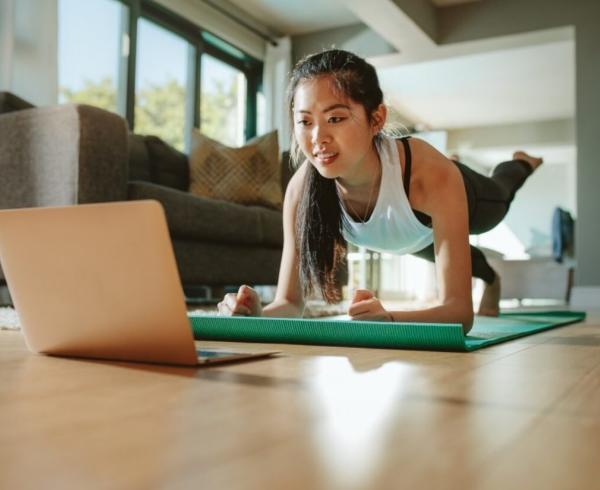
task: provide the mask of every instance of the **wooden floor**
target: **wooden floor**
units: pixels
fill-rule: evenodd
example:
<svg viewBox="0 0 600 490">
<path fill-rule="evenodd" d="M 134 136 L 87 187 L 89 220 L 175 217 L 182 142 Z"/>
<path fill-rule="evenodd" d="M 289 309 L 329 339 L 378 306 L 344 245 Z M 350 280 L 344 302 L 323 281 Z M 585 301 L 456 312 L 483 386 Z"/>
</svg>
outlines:
<svg viewBox="0 0 600 490">
<path fill-rule="evenodd" d="M 20 332 L 0 332 L 0 489 L 72 489 L 350 489 L 445 488 L 468 489 L 600 489 L 600 314 L 591 313 L 586 323 L 564 327 L 471 353 L 458 353 L 275 345 L 285 354 L 278 358 L 206 369 L 186 369 L 135 364 L 51 358 L 28 353 Z"/>
</svg>

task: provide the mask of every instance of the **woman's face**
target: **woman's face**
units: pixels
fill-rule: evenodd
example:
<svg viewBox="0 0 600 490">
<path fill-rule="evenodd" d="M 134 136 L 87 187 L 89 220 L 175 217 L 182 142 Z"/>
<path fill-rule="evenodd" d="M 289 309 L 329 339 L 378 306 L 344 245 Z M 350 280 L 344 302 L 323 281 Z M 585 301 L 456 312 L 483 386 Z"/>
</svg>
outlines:
<svg viewBox="0 0 600 490">
<path fill-rule="evenodd" d="M 363 106 L 340 94 L 334 87 L 331 78 L 321 77 L 302 82 L 297 87 L 294 95 L 293 108 L 294 134 L 301 151 L 323 177 L 330 178 L 352 178 L 362 166 L 366 157 L 375 152 L 372 141 L 379 128 L 378 124 L 370 124 Z"/>
</svg>

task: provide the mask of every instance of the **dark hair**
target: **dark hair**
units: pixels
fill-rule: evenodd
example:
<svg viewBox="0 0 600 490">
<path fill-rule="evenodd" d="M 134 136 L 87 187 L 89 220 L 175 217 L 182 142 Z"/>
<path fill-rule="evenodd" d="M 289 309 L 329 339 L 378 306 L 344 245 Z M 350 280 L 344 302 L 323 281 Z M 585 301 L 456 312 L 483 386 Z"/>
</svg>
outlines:
<svg viewBox="0 0 600 490">
<path fill-rule="evenodd" d="M 325 300 L 330 303 L 342 300 L 336 281 L 337 272 L 345 257 L 347 245 L 342 233 L 345 217 L 342 211 L 334 180 L 322 177 L 313 165 L 309 165 L 305 179 L 304 187 L 296 215 L 296 244 L 299 256 L 300 275 L 305 296 L 313 292 L 313 282 L 317 283 Z M 350 52 L 336 49 L 332 49 L 305 57 L 297 63 L 292 71 L 287 93 L 290 123 L 293 129 L 294 96 L 299 83 L 321 77 L 330 78 L 336 90 L 353 101 L 363 106 L 368 120 L 372 120 L 373 112 L 383 103 L 383 96 L 374 67 L 358 56 Z M 293 162 L 298 166 L 301 152 L 292 132 L 291 153 Z"/>
</svg>

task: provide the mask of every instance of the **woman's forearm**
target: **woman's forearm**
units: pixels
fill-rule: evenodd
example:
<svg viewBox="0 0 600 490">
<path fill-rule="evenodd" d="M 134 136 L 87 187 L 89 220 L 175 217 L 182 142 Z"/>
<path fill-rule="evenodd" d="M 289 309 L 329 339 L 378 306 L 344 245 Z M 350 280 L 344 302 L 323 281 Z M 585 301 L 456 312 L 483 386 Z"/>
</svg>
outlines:
<svg viewBox="0 0 600 490">
<path fill-rule="evenodd" d="M 262 311 L 263 316 L 274 317 L 295 317 L 297 318 L 302 317 L 304 306 L 296 304 L 286 300 L 274 300 L 273 302 L 265 306 Z"/>
<path fill-rule="evenodd" d="M 389 311 L 392 317 L 393 321 L 400 322 L 422 322 L 445 323 L 460 323 L 463 327 L 465 334 L 469 332 L 473 324 L 473 313 L 472 308 L 457 302 L 458 303 L 448 303 L 428 308 L 417 310 L 403 310 Z"/>
</svg>

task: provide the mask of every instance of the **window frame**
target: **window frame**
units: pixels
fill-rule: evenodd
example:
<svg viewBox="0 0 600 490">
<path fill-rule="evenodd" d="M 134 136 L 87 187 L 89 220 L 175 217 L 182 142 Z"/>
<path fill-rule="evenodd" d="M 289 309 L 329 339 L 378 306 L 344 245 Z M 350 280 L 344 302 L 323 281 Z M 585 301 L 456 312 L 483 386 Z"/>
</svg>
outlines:
<svg viewBox="0 0 600 490">
<path fill-rule="evenodd" d="M 135 129 L 135 104 L 138 21 L 142 18 L 154 23 L 187 41 L 191 48 L 188 53 L 188 77 L 186 90 L 193 95 L 186 98 L 186 128 L 200 127 L 201 115 L 201 55 L 207 54 L 231 66 L 244 74 L 247 82 L 245 127 L 244 134 L 246 141 L 256 136 L 257 130 L 257 106 L 258 94 L 262 87 L 262 79 L 263 63 L 237 47 L 233 46 L 244 58 L 238 58 L 206 39 L 203 33 L 207 33 L 222 42 L 231 45 L 207 29 L 173 12 L 167 8 L 151 0 L 117 0 L 129 7 L 128 33 L 129 37 L 129 53 L 127 65 L 126 102 L 126 118 L 130 128 Z M 190 130 L 185 134 L 185 146 L 189 149 Z"/>
</svg>

